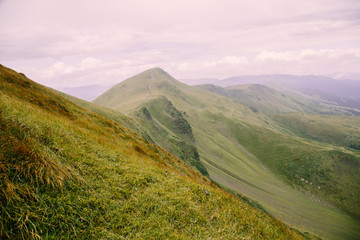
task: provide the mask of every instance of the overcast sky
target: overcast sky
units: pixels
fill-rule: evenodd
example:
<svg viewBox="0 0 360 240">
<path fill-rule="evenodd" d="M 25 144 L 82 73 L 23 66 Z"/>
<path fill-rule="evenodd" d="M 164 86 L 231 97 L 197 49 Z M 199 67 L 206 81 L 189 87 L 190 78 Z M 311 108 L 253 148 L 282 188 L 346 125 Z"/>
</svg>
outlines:
<svg viewBox="0 0 360 240">
<path fill-rule="evenodd" d="M 179 1 L 163 0 L 56 0 L 0 0 L 0 63 L 23 73 L 37 82 L 60 89 L 66 86 L 78 86 L 96 84 L 112 84 L 152 67 L 160 67 L 178 79 L 207 77 L 222 78 L 238 75 L 283 73 L 290 74 L 313 74 L 326 75 L 336 73 L 360 73 L 360 0 L 250 0 L 183 0 Z"/>
</svg>

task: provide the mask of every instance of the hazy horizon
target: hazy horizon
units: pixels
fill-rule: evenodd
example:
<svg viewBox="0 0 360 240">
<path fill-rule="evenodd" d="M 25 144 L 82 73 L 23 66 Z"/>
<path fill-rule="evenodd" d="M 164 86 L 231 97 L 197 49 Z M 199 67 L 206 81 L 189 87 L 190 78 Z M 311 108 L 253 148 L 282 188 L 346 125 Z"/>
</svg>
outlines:
<svg viewBox="0 0 360 240">
<path fill-rule="evenodd" d="M 59 89 L 70 87 L 93 85 L 108 85 L 117 83 L 131 76 L 153 67 L 160 67 L 178 79 L 221 78 L 242 75 L 283 74 L 304 75 L 321 75 L 336 77 L 360 76 L 360 44 L 360 2 L 353 0 L 324 0 L 295 2 L 282 0 L 271 1 L 257 0 L 251 2 L 235 1 L 191 1 L 171 2 L 163 0 L 150 1 L 90 1 L 0 0 L 0 63 L 21 72 L 42 84 Z"/>
</svg>

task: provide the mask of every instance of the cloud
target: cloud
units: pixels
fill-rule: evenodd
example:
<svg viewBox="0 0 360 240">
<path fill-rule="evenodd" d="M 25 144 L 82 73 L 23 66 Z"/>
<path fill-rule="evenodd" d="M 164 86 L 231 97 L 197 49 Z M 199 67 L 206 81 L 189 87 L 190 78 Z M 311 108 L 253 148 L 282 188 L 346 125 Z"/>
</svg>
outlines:
<svg viewBox="0 0 360 240">
<path fill-rule="evenodd" d="M 262 73 L 285 73 L 303 75 L 311 74 L 318 75 L 327 75 L 334 72 L 351 72 L 351 70 L 356 68 L 356 65 L 360 64 L 360 49 L 324 49 L 320 50 L 308 49 L 304 49 L 296 51 L 263 51 L 256 55 L 253 61 L 253 66 L 264 72 Z"/>
<path fill-rule="evenodd" d="M 83 58 L 70 64 L 62 61 L 57 61 L 49 66 L 34 70 L 23 68 L 18 70 L 25 72 L 30 78 L 35 79 L 41 83 L 61 90 L 62 88 L 96 84 L 105 85 L 115 84 L 135 74 L 153 67 L 161 67 L 177 78 L 181 79 L 209 77 L 224 78 L 236 75 L 269 74 L 275 73 L 305 75 L 311 74 L 320 75 L 326 75 L 330 73 L 346 73 L 360 65 L 360 49 L 331 49 L 325 50 L 304 49 L 297 51 L 269 51 L 265 50 L 258 53 L 251 57 L 239 56 L 225 56 L 221 58 L 210 61 L 202 59 L 191 59 L 179 62 L 175 61 L 169 61 L 169 56 L 161 52 L 148 52 L 146 56 L 129 55 L 126 59 L 111 61 L 107 61 L 92 57 Z"/>
<path fill-rule="evenodd" d="M 358 73 L 358 44 L 360 40 L 360 2 L 353 0 L 314 0 L 294 1 L 280 0 L 268 1 L 264 0 L 244 1 L 230 0 L 225 2 L 219 0 L 207 1 L 203 0 L 195 1 L 185 0 L 176 2 L 164 0 L 147 1 L 143 0 L 126 1 L 108 0 L 77 1 L 17 0 L 0 1 L 0 22 L 6 24 L 0 24 L 0 62 L 5 65 L 23 71 L 37 80 L 52 85 L 75 85 L 119 81 L 149 67 L 159 66 L 180 78 L 213 77 L 225 77 L 233 75 L 270 73 L 325 74 L 338 70 Z"/>
<path fill-rule="evenodd" d="M 296 51 L 270 51 L 266 50 L 259 52 L 252 57 L 238 56 L 227 56 L 218 60 L 198 62 L 194 61 L 189 64 L 193 68 L 186 68 L 187 72 L 183 72 L 172 65 L 172 71 L 180 78 L 190 78 L 192 74 L 196 75 L 199 71 L 201 74 L 197 77 L 210 77 L 225 78 L 230 76 L 239 75 L 270 74 L 274 74 L 278 73 L 285 74 L 308 75 L 329 75 L 336 72 L 341 73 L 345 73 L 350 72 L 360 66 L 360 49 L 324 49 L 320 50 L 308 49 L 303 49 Z"/>
<path fill-rule="evenodd" d="M 228 56 L 216 61 L 205 61 L 203 64 L 204 67 L 209 68 L 224 66 L 229 65 L 240 67 L 242 65 L 246 64 L 248 61 L 246 57 L 240 56 L 242 57 L 234 56 Z"/>
<path fill-rule="evenodd" d="M 21 72 L 25 72 L 28 77 L 35 80 L 40 83 L 53 88 L 61 90 L 66 87 L 75 87 L 87 85 L 110 85 L 119 82 L 132 75 L 156 66 L 152 64 L 136 60 L 134 61 L 128 59 L 116 61 L 103 61 L 99 59 L 91 57 L 87 57 L 71 64 L 61 61 L 57 61 L 50 65 L 42 68 L 34 68 L 20 67 L 16 69 Z"/>
<path fill-rule="evenodd" d="M 316 51 L 312 49 L 304 49 L 300 51 L 263 51 L 258 54 L 256 58 L 262 61 L 267 61 L 271 60 L 276 61 L 292 61 L 301 62 L 308 59 L 315 60 L 325 61 L 326 60 L 336 60 L 349 58 L 360 59 L 360 49 L 347 49 L 343 50 L 337 49 L 325 49 Z"/>
</svg>

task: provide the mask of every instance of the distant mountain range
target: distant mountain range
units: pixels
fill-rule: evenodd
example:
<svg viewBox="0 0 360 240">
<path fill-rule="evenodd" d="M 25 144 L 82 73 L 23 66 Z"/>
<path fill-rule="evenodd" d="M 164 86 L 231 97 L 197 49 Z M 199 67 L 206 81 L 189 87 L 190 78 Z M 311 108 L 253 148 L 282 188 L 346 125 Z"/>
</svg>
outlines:
<svg viewBox="0 0 360 240">
<path fill-rule="evenodd" d="M 90 101 L 94 99 L 112 87 L 112 85 L 105 86 L 101 85 L 86 85 L 88 86 L 70 87 L 66 87 L 62 89 L 63 92 L 71 95 L 84 100 Z"/>
<path fill-rule="evenodd" d="M 341 80 L 323 76 L 315 76 L 311 75 L 307 76 L 285 75 L 277 74 L 279 75 L 259 75 L 237 76 L 232 77 L 220 80 L 215 78 L 185 79 L 181 79 L 180 81 L 189 85 L 197 85 L 210 84 L 222 87 L 226 87 L 238 85 L 260 84 L 265 85 L 278 90 L 287 91 L 295 90 L 295 91 L 314 96 L 315 91 L 319 95 L 327 95 L 326 99 L 332 94 L 331 98 L 342 98 L 342 100 L 335 100 L 339 103 L 341 102 L 350 107 L 358 106 L 349 99 L 360 98 L 360 80 L 349 80 L 345 79 Z M 88 86 L 71 87 L 73 88 L 67 87 L 63 88 L 62 91 L 78 98 L 89 101 L 94 99 L 112 87 L 114 85 L 86 85 Z"/>
<path fill-rule="evenodd" d="M 216 90 L 215 86 L 227 88 L 243 88 L 243 92 L 248 87 L 248 91 L 255 88 L 256 85 L 268 86 L 268 91 L 273 91 L 277 90 L 286 95 L 289 93 L 296 96 L 295 101 L 308 102 L 306 105 L 311 101 L 319 106 L 328 106 L 328 108 L 339 107 L 351 108 L 344 111 L 350 114 L 359 115 L 357 111 L 354 112 L 352 108 L 360 110 L 360 81 L 356 80 L 340 80 L 322 76 L 313 76 L 278 75 L 238 76 L 227 78 L 222 80 L 214 79 L 201 79 L 185 80 L 192 85 L 201 85 L 200 88 L 206 88 L 211 91 Z M 256 93 L 251 96 L 260 96 L 265 97 L 262 93 L 256 94 Z M 255 85 L 250 87 L 240 86 L 241 85 Z M 233 94 L 239 91 L 239 90 L 232 90 Z M 251 95 L 240 95 L 243 97 Z M 285 99 L 280 100 L 284 103 Z M 249 103 L 247 100 L 243 103 Z M 321 113 L 326 113 L 326 111 Z"/>
<path fill-rule="evenodd" d="M 195 87 L 207 90 L 218 94 L 224 96 L 235 99 L 244 104 L 250 106 L 253 110 L 272 115 L 287 112 L 299 112 L 310 113 L 327 114 L 360 115 L 360 99 L 354 98 L 346 98 L 316 90 L 305 89 L 297 90 L 291 90 L 281 91 L 268 87 L 264 85 L 256 84 L 236 85 L 224 88 L 210 84 L 204 84 L 202 85 L 196 85 Z"/>
<path fill-rule="evenodd" d="M 317 90 L 337 95 L 344 97 L 355 98 L 360 98 L 360 81 L 352 80 L 336 80 L 332 78 L 321 76 L 311 76 L 313 75 L 306 76 L 284 75 L 261 75 L 257 76 L 239 76 L 233 77 L 218 81 L 214 84 L 225 87 L 242 84 L 262 84 L 276 88 L 280 88 L 305 89 L 310 89 Z"/>
<path fill-rule="evenodd" d="M 267 85 L 267 86 L 278 89 L 287 89 L 287 88 L 299 90 L 315 90 L 344 97 L 353 98 L 360 98 L 360 78 L 355 80 L 345 79 L 340 80 L 325 76 L 307 75 L 302 76 L 281 74 L 276 74 L 272 75 L 249 75 L 229 77 L 221 80 L 213 78 L 189 79 L 180 80 L 183 82 L 192 85 L 211 84 L 223 87 L 227 87 L 236 85 L 257 84 Z M 354 76 L 354 74 L 350 76 Z"/>
</svg>

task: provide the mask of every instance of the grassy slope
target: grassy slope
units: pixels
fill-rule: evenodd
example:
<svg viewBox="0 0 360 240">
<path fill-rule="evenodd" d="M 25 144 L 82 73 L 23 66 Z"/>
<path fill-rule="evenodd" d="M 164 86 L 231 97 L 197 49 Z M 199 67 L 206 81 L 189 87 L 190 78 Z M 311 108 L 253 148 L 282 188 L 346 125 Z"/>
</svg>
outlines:
<svg viewBox="0 0 360 240">
<path fill-rule="evenodd" d="M 360 235 L 358 229 L 359 224 L 337 210 L 327 205 L 322 199 L 326 199 L 353 214 L 357 197 L 348 194 L 358 186 L 357 180 L 347 188 L 347 204 L 342 204 L 340 197 L 344 193 L 332 192 L 333 188 L 340 189 L 350 180 L 354 179 L 354 175 L 348 179 L 339 177 L 333 168 L 328 168 L 334 164 L 348 171 L 347 165 L 338 162 L 340 154 L 333 154 L 334 151 L 343 151 L 329 146 L 282 134 L 288 131 L 260 113 L 256 113 L 250 109 L 229 98 L 219 96 L 178 82 L 160 69 L 153 69 L 133 77 L 116 86 L 108 92 L 96 99 L 95 103 L 114 108 L 125 113 L 135 109 L 148 100 L 160 96 L 164 96 L 171 101 L 176 108 L 187 113 L 186 118 L 192 127 L 201 159 L 207 167 L 211 177 L 226 186 L 241 192 L 259 201 L 269 210 L 286 221 L 308 231 L 311 231 L 328 238 L 337 239 L 349 238 Z M 306 176 L 308 181 L 320 182 L 329 187 L 319 190 L 318 186 L 306 184 L 300 179 Z M 121 93 L 126 85 L 126 94 L 134 96 L 135 102 Z M 357 159 L 356 153 L 350 152 L 350 158 Z M 290 187 L 288 183 L 299 189 L 304 193 Z M 294 159 L 301 159 L 301 161 L 292 163 Z M 151 81 L 151 95 L 148 89 Z M 148 88 L 136 88 L 140 85 Z M 309 168 L 314 170 L 306 173 Z M 329 180 L 328 176 L 334 177 Z"/>
<path fill-rule="evenodd" d="M 343 97 L 333 94 L 313 89 L 297 89 L 295 90 L 301 94 L 303 94 L 307 97 L 308 97 L 321 100 L 328 103 L 329 105 L 340 106 L 351 108 L 355 109 L 360 110 L 360 98 L 349 98 Z M 359 111 L 354 113 L 355 114 L 359 115 Z"/>
<path fill-rule="evenodd" d="M 337 116 L 313 115 L 309 115 L 298 113 L 286 113 L 274 116 L 273 119 L 280 123 L 295 134 L 302 137 L 309 139 L 352 148 L 355 149 L 360 150 L 360 117 L 355 116 L 351 117 Z"/>
<path fill-rule="evenodd" d="M 105 118 L 77 106 L 62 97 L 31 81 L 25 77 L 0 65 L 0 211 L 0 237 L 22 239 L 119 239 L 150 238 L 194 239 L 215 238 L 237 239 L 241 238 L 264 239 L 303 239 L 280 222 L 223 191 L 169 153 L 152 144 L 125 128 Z"/>
<path fill-rule="evenodd" d="M 207 166 L 211 178 L 229 187 L 247 195 L 257 200 L 276 216 L 280 217 L 290 224 L 300 227 L 304 230 L 315 232 L 320 235 L 327 238 L 342 239 L 346 236 L 350 238 L 359 234 L 358 228 L 359 224 L 352 220 L 347 216 L 328 206 L 326 202 L 331 201 L 335 203 L 342 200 L 338 197 L 342 194 L 352 199 L 344 206 L 349 212 L 358 209 L 357 200 L 359 183 L 351 180 L 358 176 L 357 169 L 352 169 L 341 163 L 334 166 L 343 167 L 345 174 L 338 176 L 334 169 L 330 167 L 337 161 L 323 162 L 318 160 L 326 160 L 330 152 L 325 150 L 323 146 L 317 144 L 304 142 L 300 139 L 294 139 L 262 128 L 244 124 L 240 124 L 233 120 L 209 114 L 206 118 L 197 116 L 197 119 L 205 119 L 198 126 L 204 126 L 202 130 L 198 127 L 195 135 L 198 142 L 200 155 Z M 313 181 L 313 185 L 304 184 L 298 176 Z M 305 194 L 300 193 L 287 185 L 284 181 L 289 183 Z M 317 189 L 314 183 L 319 183 L 322 189 Z M 324 171 L 329 171 L 319 177 L 316 175 Z M 339 193 L 345 185 L 344 192 Z M 301 160 L 294 162 L 295 158 Z M 331 179 L 325 178 L 331 175 Z"/>
<path fill-rule="evenodd" d="M 201 162 L 197 150 L 194 146 L 193 137 L 187 137 L 182 134 L 178 134 L 174 133 L 173 129 L 168 129 L 161 124 L 161 119 L 158 121 L 148 114 L 146 106 L 142 107 L 135 111 L 133 116 L 127 116 L 117 111 L 94 104 L 54 90 L 52 90 L 63 96 L 76 104 L 99 114 L 119 123 L 137 133 L 152 143 L 158 145 L 181 159 L 205 176 L 209 176 L 205 167 Z M 176 111 L 176 109 L 169 109 L 168 103 L 164 105 L 160 104 L 155 104 L 156 108 L 166 109 Z M 167 118 L 172 117 L 167 114 Z M 170 120 L 173 123 L 174 118 Z M 143 114 L 145 110 L 147 113 Z M 161 101 L 162 104 L 165 101 Z"/>
<path fill-rule="evenodd" d="M 313 142 L 308 142 L 301 139 L 289 138 L 270 131 L 254 128 L 250 126 L 245 128 L 233 126 L 231 130 L 232 134 L 241 144 L 261 159 L 267 159 L 268 164 L 277 174 L 285 173 L 287 179 L 298 178 L 295 183 L 309 190 L 340 207 L 356 218 L 360 217 L 359 189 L 360 181 L 358 177 L 360 161 L 360 156 L 357 151 L 340 149 L 330 145 L 325 147 Z M 280 122 L 293 133 L 295 128 L 298 136 L 333 144 L 341 143 L 340 145 L 345 147 L 360 148 L 360 118 L 354 117 L 312 115 L 296 113 L 292 114 L 285 114 L 272 118 Z M 247 104 L 261 112 L 268 114 L 291 111 L 297 111 L 312 112 L 325 111 L 325 108 L 317 106 L 313 108 L 314 103 L 305 99 L 296 99 L 291 95 L 285 95 L 280 92 L 261 85 L 240 85 L 223 89 L 219 87 L 201 86 L 218 94 L 225 95 Z M 301 179 L 312 183 L 308 186 L 300 183 Z M 310 120 L 312 116 L 316 116 L 321 121 Z M 320 193 L 319 186 L 324 188 Z M 281 122 L 280 116 L 284 121 Z"/>
<path fill-rule="evenodd" d="M 273 115 L 288 112 L 296 112 L 324 114 L 333 114 L 351 115 L 356 113 L 356 110 L 352 110 L 346 107 L 342 107 L 338 105 L 331 104 L 329 102 L 319 98 L 301 96 L 301 93 L 295 94 L 285 93 L 260 84 L 241 85 L 237 85 L 224 88 L 209 84 L 195 86 L 202 89 L 203 89 L 225 96 L 229 97 L 249 106 L 254 110 L 269 115 Z"/>
<path fill-rule="evenodd" d="M 201 173 L 206 176 L 209 176 L 208 172 L 203 164 L 200 160 L 199 154 L 195 146 L 195 141 L 192 129 L 185 117 L 186 113 L 182 113 L 177 110 L 170 101 L 163 97 L 149 100 L 147 103 L 143 104 L 143 107 L 138 111 L 137 115 L 142 117 L 142 119 L 146 120 L 146 126 L 149 136 L 167 149 L 174 154 L 179 157 Z M 155 128 L 158 132 L 154 132 Z"/>
</svg>

